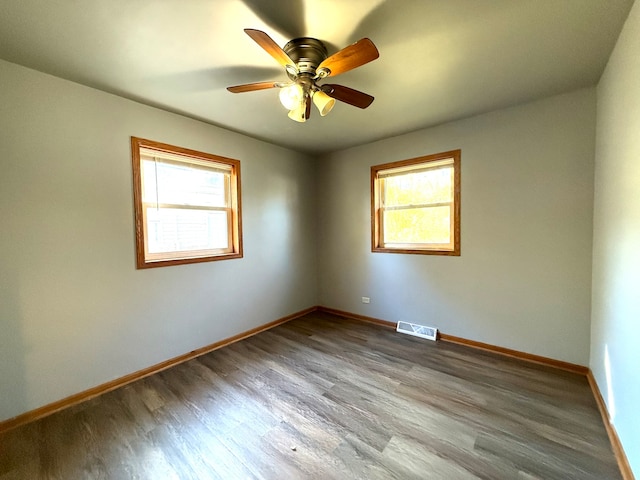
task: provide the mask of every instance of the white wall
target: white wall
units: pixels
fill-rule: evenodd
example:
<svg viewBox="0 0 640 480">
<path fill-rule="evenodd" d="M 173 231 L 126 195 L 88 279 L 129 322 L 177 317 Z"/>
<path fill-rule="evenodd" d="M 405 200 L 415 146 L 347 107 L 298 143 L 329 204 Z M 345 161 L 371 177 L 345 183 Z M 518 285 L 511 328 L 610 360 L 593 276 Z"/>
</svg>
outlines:
<svg viewBox="0 0 640 480">
<path fill-rule="evenodd" d="M 0 65 L 0 421 L 317 304 L 314 203 L 315 161 L 300 154 L 2 61 Z M 132 135 L 241 160 L 244 249 L 244 259 L 140 270 L 135 268 L 130 139 Z"/>
<path fill-rule="evenodd" d="M 635 2 L 597 89 L 597 119 L 593 265 L 593 291 L 590 366 L 604 398 L 616 429 L 636 477 L 640 477 L 640 353 L 638 345 L 640 337 L 640 4 Z"/>
<path fill-rule="evenodd" d="M 334 153 L 319 163 L 319 301 L 324 306 L 391 321 L 405 320 L 438 327 L 445 333 L 587 366 L 589 357 L 593 179 L 595 120 L 595 89 L 587 89 Z M 370 166 L 459 148 L 462 152 L 461 257 L 372 253 L 370 242 Z M 361 296 L 370 296 L 371 304 L 361 304 Z"/>
</svg>

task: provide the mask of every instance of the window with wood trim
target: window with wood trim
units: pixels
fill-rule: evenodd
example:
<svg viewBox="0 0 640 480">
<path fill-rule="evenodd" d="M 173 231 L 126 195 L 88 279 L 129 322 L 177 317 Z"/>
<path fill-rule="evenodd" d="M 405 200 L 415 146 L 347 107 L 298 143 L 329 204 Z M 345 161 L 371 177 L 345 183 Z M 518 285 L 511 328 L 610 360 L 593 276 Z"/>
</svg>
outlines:
<svg viewBox="0 0 640 480">
<path fill-rule="evenodd" d="M 137 268 L 144 268 L 201 262 L 242 257 L 240 186 L 240 161 L 143 139 L 131 137 L 133 170 Z"/>
<path fill-rule="evenodd" d="M 461 150 L 456 150 L 422 157 L 379 165 L 371 167 L 372 252 L 405 253 L 460 256 L 460 164 Z"/>
</svg>

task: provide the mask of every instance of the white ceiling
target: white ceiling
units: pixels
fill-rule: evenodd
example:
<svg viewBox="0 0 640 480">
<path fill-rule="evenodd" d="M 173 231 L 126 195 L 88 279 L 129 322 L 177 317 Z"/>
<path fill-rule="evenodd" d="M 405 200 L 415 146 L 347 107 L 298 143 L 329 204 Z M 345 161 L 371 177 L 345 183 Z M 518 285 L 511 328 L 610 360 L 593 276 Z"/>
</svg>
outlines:
<svg viewBox="0 0 640 480">
<path fill-rule="evenodd" d="M 309 153 L 325 153 L 597 83 L 634 0 L 151 0 L 1 0 L 0 5 L 0 58 L 284 146 Z M 375 101 L 366 111 L 339 102 L 329 115 L 321 118 L 315 109 L 310 120 L 303 125 L 289 120 L 275 89 L 239 94 L 228 93 L 225 86 L 286 78 L 282 68 L 242 31 L 245 27 L 264 30 L 281 46 L 295 36 L 313 36 L 327 43 L 330 54 L 366 36 L 378 46 L 380 59 L 328 81 L 373 94 Z"/>
</svg>

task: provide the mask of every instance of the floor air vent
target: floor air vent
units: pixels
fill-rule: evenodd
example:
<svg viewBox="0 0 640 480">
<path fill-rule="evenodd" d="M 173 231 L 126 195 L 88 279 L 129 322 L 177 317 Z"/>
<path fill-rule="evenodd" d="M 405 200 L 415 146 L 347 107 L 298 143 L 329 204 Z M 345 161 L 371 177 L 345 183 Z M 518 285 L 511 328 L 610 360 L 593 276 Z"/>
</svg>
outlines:
<svg viewBox="0 0 640 480">
<path fill-rule="evenodd" d="M 401 321 L 397 323 L 397 332 L 403 333 L 431 340 L 437 340 L 437 328 L 430 327 Z"/>
</svg>

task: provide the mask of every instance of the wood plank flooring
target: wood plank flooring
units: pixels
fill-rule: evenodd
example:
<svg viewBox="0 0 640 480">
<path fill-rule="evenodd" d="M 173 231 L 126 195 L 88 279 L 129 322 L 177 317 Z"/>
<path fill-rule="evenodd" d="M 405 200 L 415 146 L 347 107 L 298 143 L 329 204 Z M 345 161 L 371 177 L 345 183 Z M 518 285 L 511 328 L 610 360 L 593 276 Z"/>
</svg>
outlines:
<svg viewBox="0 0 640 480">
<path fill-rule="evenodd" d="M 431 342 L 396 333 L 386 328 L 316 312 L 213 352 L 61 412 L 0 435 L 0 479 L 408 479 L 621 479 L 609 441 L 585 377 L 453 344 Z"/>
</svg>

